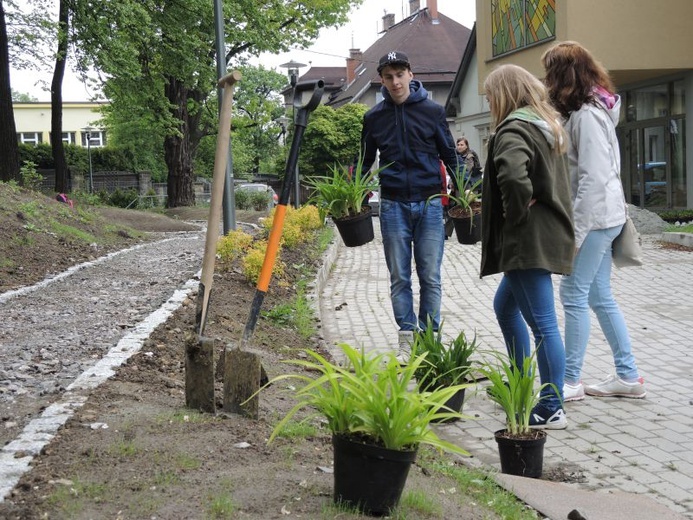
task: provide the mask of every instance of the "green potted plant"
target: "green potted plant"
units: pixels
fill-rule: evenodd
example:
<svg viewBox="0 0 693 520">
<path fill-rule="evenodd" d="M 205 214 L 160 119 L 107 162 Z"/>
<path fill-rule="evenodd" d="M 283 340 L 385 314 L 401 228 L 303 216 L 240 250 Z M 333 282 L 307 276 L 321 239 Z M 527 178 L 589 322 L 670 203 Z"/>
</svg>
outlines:
<svg viewBox="0 0 693 520">
<path fill-rule="evenodd" d="M 474 244 L 480 241 L 481 223 L 481 197 L 478 191 L 482 181 L 481 179 L 475 182 L 471 182 L 471 177 L 465 177 L 466 168 L 464 166 L 461 171 L 457 169 L 453 175 L 454 188 L 450 194 L 442 193 L 432 195 L 429 199 L 440 197 L 447 197 L 452 204 L 447 211 L 447 215 L 453 222 L 458 241 L 463 244 Z"/>
<path fill-rule="evenodd" d="M 525 359 L 521 368 L 507 354 L 494 351 L 490 353 L 492 359 L 481 364 L 480 373 L 490 381 L 486 391 L 489 398 L 502 408 L 506 417 L 506 427 L 495 432 L 494 436 L 498 445 L 502 472 L 509 474 L 535 478 L 541 478 L 543 466 L 543 452 L 547 434 L 545 430 L 534 430 L 529 425 L 532 410 L 542 399 L 541 392 L 544 388 L 551 385 L 547 383 L 535 388 L 536 359 L 536 348 L 532 355 Z"/>
<path fill-rule="evenodd" d="M 377 175 L 383 168 L 372 169 L 367 172 L 363 172 L 363 154 L 360 154 L 357 163 L 354 167 L 339 165 L 331 166 L 331 174 L 327 176 L 314 176 L 307 180 L 306 184 L 315 191 L 310 200 L 333 219 L 346 246 L 351 247 L 360 246 L 373 240 L 374 236 L 371 209 L 367 201 L 369 193 L 378 189 L 378 182 Z"/>
<path fill-rule="evenodd" d="M 442 387 L 465 384 L 457 393 L 452 396 L 445 406 L 452 411 L 460 412 L 462 408 L 465 394 L 465 387 L 469 386 L 468 377 L 472 367 L 471 357 L 478 348 L 476 334 L 470 342 L 464 331 L 460 332 L 457 337 L 445 344 L 443 337 L 443 322 L 436 332 L 429 317 L 426 329 L 415 333 L 411 351 L 414 357 L 425 354 L 424 360 L 414 374 L 420 389 L 427 390 Z M 456 421 L 459 417 L 452 417 L 443 422 Z"/>
<path fill-rule="evenodd" d="M 464 449 L 438 437 L 431 427 L 433 421 L 454 417 L 460 414 L 444 409 L 444 405 L 462 386 L 456 385 L 411 393 L 409 387 L 415 380 L 414 375 L 423 362 L 425 355 L 412 357 L 409 364 L 401 365 L 393 352 L 382 353 L 358 351 L 345 343 L 340 346 L 346 361 L 341 365 L 330 361 L 318 353 L 308 349 L 304 351 L 308 359 L 291 360 L 286 362 L 305 368 L 313 375 L 283 374 L 273 379 L 269 384 L 285 379 L 295 379 L 302 383 L 295 391 L 298 402 L 277 425 L 269 439 L 270 443 L 300 409 L 313 408 L 327 420 L 334 449 L 334 501 L 356 507 L 368 514 L 386 514 L 397 505 L 419 445 L 426 444 L 458 454 L 468 454 Z"/>
</svg>

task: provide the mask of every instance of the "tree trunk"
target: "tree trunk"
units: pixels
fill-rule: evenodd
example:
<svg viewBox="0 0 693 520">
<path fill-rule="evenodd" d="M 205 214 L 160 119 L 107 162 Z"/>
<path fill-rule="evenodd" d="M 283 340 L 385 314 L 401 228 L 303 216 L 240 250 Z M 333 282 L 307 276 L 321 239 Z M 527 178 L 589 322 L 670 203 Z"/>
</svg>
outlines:
<svg viewBox="0 0 693 520">
<path fill-rule="evenodd" d="M 21 182 L 19 159 L 19 150 L 13 111 L 10 80 L 9 50 L 4 8 L 0 0 L 0 181 L 6 181 L 14 180 Z"/>
<path fill-rule="evenodd" d="M 62 137 L 62 86 L 66 63 L 68 49 L 67 40 L 69 13 L 66 0 L 60 0 L 59 11 L 58 47 L 51 87 L 51 135 L 50 139 L 55 167 L 55 192 L 62 193 L 69 191 L 67 166 Z"/>
<path fill-rule="evenodd" d="M 168 168 L 168 194 L 167 207 L 192 206 L 195 202 L 193 185 L 194 181 L 190 142 L 189 117 L 187 105 L 188 97 L 188 90 L 181 81 L 169 75 L 166 86 L 166 97 L 173 107 L 172 114 L 178 122 L 177 134 L 166 136 L 164 143 L 165 162 Z"/>
</svg>

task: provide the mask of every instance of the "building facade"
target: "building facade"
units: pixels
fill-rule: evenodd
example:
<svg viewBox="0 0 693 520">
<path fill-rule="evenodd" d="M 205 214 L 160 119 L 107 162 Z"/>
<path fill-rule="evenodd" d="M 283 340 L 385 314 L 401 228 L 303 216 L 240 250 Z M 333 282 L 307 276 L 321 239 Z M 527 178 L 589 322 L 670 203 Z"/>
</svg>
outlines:
<svg viewBox="0 0 693 520">
<path fill-rule="evenodd" d="M 63 106 L 63 127 L 62 138 L 64 143 L 87 146 L 87 133 L 89 133 L 92 147 L 101 147 L 106 145 L 106 132 L 100 125 L 101 116 L 98 111 L 104 103 L 84 102 L 65 102 Z M 50 144 L 51 118 L 51 102 L 25 102 L 23 103 L 13 103 L 13 109 L 18 141 L 25 144 L 36 145 L 40 143 Z"/>
<path fill-rule="evenodd" d="M 627 202 L 650 209 L 693 208 L 693 135 L 686 132 L 686 120 L 693 116 L 693 95 L 693 32 L 689 27 L 689 20 L 693 19 L 693 3 L 689 0 L 666 0 L 656 4 L 645 0 L 535 0 L 476 0 L 477 23 L 474 30 L 475 42 L 469 45 L 446 105 L 454 135 L 465 135 L 481 156 L 485 156 L 485 144 L 488 138 L 490 115 L 482 92 L 483 80 L 493 68 L 504 63 L 516 63 L 542 78 L 541 55 L 556 42 L 568 40 L 578 41 L 592 52 L 610 72 L 622 99 L 621 119 L 617 129 L 621 151 L 622 179 Z"/>
</svg>

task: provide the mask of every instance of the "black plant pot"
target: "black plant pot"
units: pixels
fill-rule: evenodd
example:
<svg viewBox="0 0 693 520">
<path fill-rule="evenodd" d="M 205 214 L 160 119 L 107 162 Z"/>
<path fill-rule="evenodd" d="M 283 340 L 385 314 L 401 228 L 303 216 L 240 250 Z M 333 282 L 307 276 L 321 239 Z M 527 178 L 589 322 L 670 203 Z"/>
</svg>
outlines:
<svg viewBox="0 0 693 520">
<path fill-rule="evenodd" d="M 453 221 L 457 237 L 459 243 L 468 245 L 475 244 L 481 240 L 481 214 L 477 213 L 470 217 L 460 218 L 454 218 Z"/>
<path fill-rule="evenodd" d="M 365 206 L 364 210 L 360 214 L 353 216 L 349 216 L 338 219 L 332 218 L 335 224 L 346 247 L 354 247 L 366 244 L 374 239 L 374 231 L 371 210 L 371 206 Z"/>
<path fill-rule="evenodd" d="M 410 468 L 416 457 L 416 451 L 399 451 L 362 443 L 342 435 L 333 435 L 332 440 L 334 451 L 334 502 L 358 508 L 363 513 L 373 515 L 385 515 L 397 506 L 404 488 Z"/>
<path fill-rule="evenodd" d="M 461 412 L 463 405 L 465 394 L 465 390 L 466 389 L 462 388 L 455 393 L 451 398 L 446 401 L 445 406 L 450 409 L 456 412 Z M 456 421 L 460 419 L 455 417 L 454 418 L 442 419 L 431 422 L 438 423 L 448 423 Z M 448 410 L 442 408 L 438 411 L 443 412 L 447 412 Z"/>
<path fill-rule="evenodd" d="M 541 478 L 543 467 L 543 453 L 547 435 L 545 431 L 539 430 L 533 431 L 531 438 L 527 438 L 507 437 L 505 429 L 495 431 L 495 439 L 498 445 L 502 473 L 533 478 Z"/>
</svg>

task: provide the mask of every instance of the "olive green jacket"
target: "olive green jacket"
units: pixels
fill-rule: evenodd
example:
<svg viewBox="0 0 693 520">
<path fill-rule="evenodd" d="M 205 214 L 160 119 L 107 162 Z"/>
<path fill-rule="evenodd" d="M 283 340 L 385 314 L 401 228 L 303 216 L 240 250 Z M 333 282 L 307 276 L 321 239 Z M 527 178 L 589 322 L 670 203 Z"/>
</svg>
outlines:
<svg viewBox="0 0 693 520">
<path fill-rule="evenodd" d="M 485 168 L 482 197 L 482 251 L 480 275 L 484 276 L 513 270 L 539 268 L 560 274 L 571 274 L 575 249 L 570 182 L 565 155 L 554 153 L 553 138 L 546 123 L 525 109 L 512 114 L 500 124 L 489 143 L 489 151 Z M 530 207 L 532 198 L 537 201 Z"/>
</svg>

